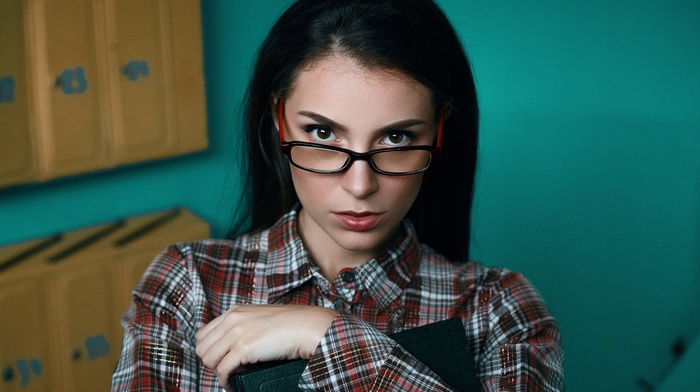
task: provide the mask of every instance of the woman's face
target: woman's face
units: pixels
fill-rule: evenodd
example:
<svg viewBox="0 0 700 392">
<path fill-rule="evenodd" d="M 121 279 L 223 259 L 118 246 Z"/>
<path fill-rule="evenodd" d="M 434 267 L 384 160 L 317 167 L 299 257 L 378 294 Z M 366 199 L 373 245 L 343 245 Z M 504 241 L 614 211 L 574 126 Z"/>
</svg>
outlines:
<svg viewBox="0 0 700 392">
<path fill-rule="evenodd" d="M 431 145 L 436 135 L 435 112 L 429 89 L 408 76 L 392 70 L 364 67 L 349 56 L 329 56 L 306 67 L 298 74 L 291 92 L 285 100 L 285 140 L 309 142 L 341 147 L 359 152 L 398 146 Z M 366 161 L 355 161 L 345 172 L 334 174 L 321 174 L 309 172 L 290 165 L 293 183 L 302 207 L 299 220 L 299 229 L 306 246 L 318 264 L 326 258 L 342 256 L 344 265 L 358 264 L 374 257 L 387 249 L 404 217 L 418 194 L 423 175 L 389 176 L 374 172 Z"/>
</svg>

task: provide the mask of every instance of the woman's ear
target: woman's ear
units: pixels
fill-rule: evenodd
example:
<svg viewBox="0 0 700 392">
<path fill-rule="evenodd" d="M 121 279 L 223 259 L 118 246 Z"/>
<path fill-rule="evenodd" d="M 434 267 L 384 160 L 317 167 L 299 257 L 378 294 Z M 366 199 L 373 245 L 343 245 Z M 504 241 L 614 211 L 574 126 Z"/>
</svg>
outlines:
<svg viewBox="0 0 700 392">
<path fill-rule="evenodd" d="M 271 113 L 273 121 L 275 127 L 278 131 L 279 133 L 279 104 L 280 104 L 279 100 L 280 100 L 279 96 L 274 93 L 271 96 L 270 105 Z"/>
<path fill-rule="evenodd" d="M 453 99 L 449 98 L 447 101 L 442 104 L 443 116 L 443 121 L 445 121 L 446 122 L 452 112 L 453 106 Z"/>
</svg>

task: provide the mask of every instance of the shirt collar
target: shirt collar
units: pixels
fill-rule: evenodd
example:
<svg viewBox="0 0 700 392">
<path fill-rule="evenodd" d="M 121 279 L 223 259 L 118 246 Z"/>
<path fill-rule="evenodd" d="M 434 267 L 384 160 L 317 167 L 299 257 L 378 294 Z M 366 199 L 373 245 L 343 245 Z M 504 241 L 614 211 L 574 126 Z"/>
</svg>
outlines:
<svg viewBox="0 0 700 392">
<path fill-rule="evenodd" d="M 298 208 L 294 208 L 268 230 L 268 254 L 266 266 L 266 280 L 268 291 L 268 302 L 273 303 L 289 292 L 309 281 L 314 274 L 319 275 L 318 267 L 312 263 L 298 233 L 297 227 L 298 219 Z M 414 228 L 410 221 L 404 220 L 402 224 L 403 235 L 402 240 L 383 255 L 364 263 L 356 268 L 356 273 L 369 293 L 382 309 L 388 307 L 405 289 L 415 273 L 420 262 L 420 249 Z"/>
<path fill-rule="evenodd" d="M 382 256 L 371 260 L 359 266 L 356 270 L 367 291 L 379 305 L 383 309 L 389 306 L 406 288 L 413 277 L 420 262 L 420 249 L 413 225 L 407 220 L 403 220 L 402 225 L 403 235 L 401 241 Z"/>
</svg>

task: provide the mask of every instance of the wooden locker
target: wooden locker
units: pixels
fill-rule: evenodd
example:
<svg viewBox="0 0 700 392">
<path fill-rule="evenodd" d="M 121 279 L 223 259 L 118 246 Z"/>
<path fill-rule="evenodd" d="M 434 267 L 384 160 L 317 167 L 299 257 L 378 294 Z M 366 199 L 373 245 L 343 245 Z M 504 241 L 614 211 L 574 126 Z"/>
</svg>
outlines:
<svg viewBox="0 0 700 392">
<path fill-rule="evenodd" d="M 90 0 L 38 0 L 32 3 L 35 59 L 33 88 L 37 104 L 39 155 L 43 177 L 50 178 L 113 166 L 113 160 L 109 153 L 110 148 L 107 113 L 109 109 L 105 90 L 104 70 L 99 69 L 106 65 L 106 53 L 102 37 L 104 33 L 103 12 L 102 2 Z"/>
<path fill-rule="evenodd" d="M 59 360 L 64 363 L 66 391 L 84 391 L 109 390 L 110 377 L 117 359 L 121 341 L 113 332 L 113 297 L 112 276 L 104 264 L 96 263 L 62 269 L 55 278 L 55 285 L 58 305 L 64 312 L 57 315 L 61 333 Z"/>
<path fill-rule="evenodd" d="M 46 325 L 48 325 L 46 318 L 48 312 L 46 300 L 47 296 L 44 280 L 39 277 L 19 280 L 15 282 L 3 284 L 3 288 L 0 294 L 0 310 L 3 316 L 0 322 L 0 330 L 9 334 L 6 338 L 0 339 L 0 365 L 2 373 L 2 380 L 0 387 L 3 391 L 45 391 L 51 389 L 49 372 L 50 366 L 50 358 L 48 346 Z"/>
<path fill-rule="evenodd" d="M 61 239 L 57 237 L 26 242 L 0 248 L 0 315 L 0 361 L 0 390 L 9 392 L 22 391 L 47 391 L 52 389 L 54 377 L 51 351 L 49 314 L 52 308 L 43 256 Z"/>
<path fill-rule="evenodd" d="M 0 391 L 55 391 L 86 392 L 109 389 L 112 374 L 120 352 L 123 332 L 119 319 L 129 305 L 131 292 L 149 264 L 167 245 L 178 242 L 199 240 L 209 237 L 209 225 L 184 209 L 175 209 L 68 232 L 51 238 L 26 242 L 0 248 L 0 312 L 7 316 L 0 319 Z"/>
<path fill-rule="evenodd" d="M 64 234 L 64 245 L 47 256 L 51 266 L 50 277 L 50 288 L 54 297 L 54 306 L 50 323 L 54 332 L 52 354 L 58 364 L 55 372 L 62 376 L 57 380 L 54 389 L 75 392 L 109 390 L 110 380 L 119 352 L 121 340 L 114 332 L 114 288 L 112 271 L 109 267 L 112 251 L 108 241 L 123 228 L 123 222 L 119 221 L 109 224 L 96 226 Z"/>
<path fill-rule="evenodd" d="M 108 26 L 112 114 L 115 148 L 118 163 L 128 163 L 166 157 L 205 149 L 208 142 L 203 74 L 201 19 L 200 0 L 183 0 L 175 2 L 164 0 L 146 2 L 135 0 L 109 0 L 107 4 L 106 18 Z"/>
<path fill-rule="evenodd" d="M 171 31 L 173 72 L 174 82 L 175 110 L 177 117 L 177 131 L 179 142 L 179 149 L 180 153 L 203 150 L 207 148 L 208 142 L 206 104 L 204 80 L 202 76 L 204 74 L 202 29 L 201 24 L 201 0 L 184 0 L 182 1 L 171 2 L 170 23 Z"/>
<path fill-rule="evenodd" d="M 11 184 L 29 182 L 37 178 L 36 163 L 34 156 L 33 135 L 32 126 L 30 122 L 28 88 L 26 41 L 26 18 L 28 14 L 25 9 L 25 0 L 0 0 L 0 187 Z"/>
<path fill-rule="evenodd" d="M 120 165 L 170 157 L 207 149 L 208 140 L 203 71 L 203 55 L 200 0 L 150 0 L 0 0 L 0 142 L 0 187 L 39 181 L 110 168 Z"/>
<path fill-rule="evenodd" d="M 109 59 L 110 94 L 112 106 L 111 116 L 115 143 L 115 152 L 118 163 L 129 163 L 168 156 L 176 151 L 177 143 L 172 102 L 172 78 L 171 53 L 167 34 L 169 29 L 168 1 L 115 0 L 107 2 L 106 13 Z"/>
</svg>

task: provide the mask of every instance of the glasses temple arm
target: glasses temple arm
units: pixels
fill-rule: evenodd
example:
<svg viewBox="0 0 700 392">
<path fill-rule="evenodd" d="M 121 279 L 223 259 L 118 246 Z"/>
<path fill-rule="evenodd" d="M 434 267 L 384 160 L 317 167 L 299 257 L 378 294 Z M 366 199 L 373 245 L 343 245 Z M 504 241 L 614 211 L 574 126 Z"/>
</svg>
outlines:
<svg viewBox="0 0 700 392">
<path fill-rule="evenodd" d="M 440 111 L 439 125 L 436 144 L 436 148 L 441 148 L 442 144 L 442 139 L 444 123 L 444 117 L 445 107 L 443 104 Z"/>
<path fill-rule="evenodd" d="M 278 118 L 280 142 L 284 142 L 285 141 L 284 132 L 284 102 L 282 98 L 279 98 L 278 109 Z"/>
</svg>

